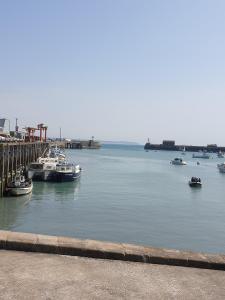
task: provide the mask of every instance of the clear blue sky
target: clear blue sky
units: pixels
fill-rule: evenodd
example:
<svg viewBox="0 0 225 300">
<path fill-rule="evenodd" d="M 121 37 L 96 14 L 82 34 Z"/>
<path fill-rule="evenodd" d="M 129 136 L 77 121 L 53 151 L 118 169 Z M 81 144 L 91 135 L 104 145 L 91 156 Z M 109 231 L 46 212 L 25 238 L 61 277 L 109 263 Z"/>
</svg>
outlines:
<svg viewBox="0 0 225 300">
<path fill-rule="evenodd" d="M 152 142 L 159 142 L 164 138 L 175 139 L 177 143 L 197 144 L 216 143 L 225 146 L 225 0 L 219 0 L 95 0 L 40 0 L 36 1 L 24 0 L 0 0 L 0 116 L 10 118 L 12 126 L 17 116 L 21 126 L 32 125 L 43 122 L 49 126 L 49 136 L 58 135 L 60 125 L 64 137 L 90 138 L 93 134 L 99 140 L 121 140 L 145 142 L 148 136 Z"/>
</svg>

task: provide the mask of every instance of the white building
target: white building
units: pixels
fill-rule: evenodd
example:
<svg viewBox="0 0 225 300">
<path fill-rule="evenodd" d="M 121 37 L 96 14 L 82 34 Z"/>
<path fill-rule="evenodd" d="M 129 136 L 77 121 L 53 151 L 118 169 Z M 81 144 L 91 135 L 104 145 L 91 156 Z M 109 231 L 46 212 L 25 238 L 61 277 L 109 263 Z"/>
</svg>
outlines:
<svg viewBox="0 0 225 300">
<path fill-rule="evenodd" d="M 3 118 L 1 119 L 0 120 L 0 135 L 9 135 L 10 133 L 10 121 L 7 119 Z"/>
</svg>

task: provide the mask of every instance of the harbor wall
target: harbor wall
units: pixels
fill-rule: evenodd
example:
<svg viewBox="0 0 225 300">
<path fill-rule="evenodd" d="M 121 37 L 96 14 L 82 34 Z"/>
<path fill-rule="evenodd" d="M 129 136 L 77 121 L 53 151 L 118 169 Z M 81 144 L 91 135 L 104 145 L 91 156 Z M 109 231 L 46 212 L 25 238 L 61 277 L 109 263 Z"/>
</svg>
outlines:
<svg viewBox="0 0 225 300">
<path fill-rule="evenodd" d="M 220 152 L 225 152 L 225 147 L 215 146 L 200 146 L 186 145 L 188 146 L 182 145 L 172 145 L 156 144 L 146 143 L 144 147 L 145 150 L 158 150 L 177 151 L 182 151 L 182 150 L 185 146 L 185 151 L 190 152 L 194 152 L 203 151 L 216 153 L 222 151 Z"/>
<path fill-rule="evenodd" d="M 225 270 L 225 255 L 219 254 L 215 254 L 197 253 L 189 251 L 182 251 L 173 249 L 157 248 L 136 245 L 121 243 L 115 243 L 92 240 L 83 240 L 74 238 L 55 236 L 50 236 L 38 234 L 13 232 L 0 230 L 0 249 L 21 251 L 47 253 L 85 257 L 104 259 L 128 261 L 145 263 L 167 265 L 187 267 L 208 269 L 221 270 Z"/>
<path fill-rule="evenodd" d="M 69 142 L 65 142 L 65 148 L 68 149 L 98 149 L 102 146 L 101 145 L 98 141 L 90 140 L 72 140 Z"/>
<path fill-rule="evenodd" d="M 47 149 L 48 149 L 49 145 L 48 143 L 40 142 L 32 142 L 30 143 L 4 143 L 0 144 L 0 197 L 4 195 L 5 188 L 8 182 L 11 181 L 17 170 L 22 166 L 26 168 L 28 165 L 30 163 L 37 160 L 38 157 L 42 156 Z"/>
</svg>

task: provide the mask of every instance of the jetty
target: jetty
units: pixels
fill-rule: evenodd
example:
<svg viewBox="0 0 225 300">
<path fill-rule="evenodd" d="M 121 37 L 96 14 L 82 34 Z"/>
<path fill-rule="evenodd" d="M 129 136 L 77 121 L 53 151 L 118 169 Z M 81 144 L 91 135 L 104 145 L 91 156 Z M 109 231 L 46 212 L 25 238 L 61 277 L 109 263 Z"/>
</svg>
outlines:
<svg viewBox="0 0 225 300">
<path fill-rule="evenodd" d="M 63 146 L 67 149 L 99 149 L 101 146 L 100 142 L 96 141 L 92 139 L 88 140 L 77 140 L 65 141 L 65 146 Z"/>
<path fill-rule="evenodd" d="M 221 152 L 225 152 L 225 147 L 223 146 L 218 146 L 215 144 L 209 144 L 206 146 L 185 145 L 176 145 L 174 140 L 162 140 L 164 141 L 160 144 L 153 144 L 148 140 L 144 147 L 145 150 L 158 150 L 177 151 L 183 151 L 183 149 L 188 152 L 195 152 L 202 151 L 214 153 Z"/>
<path fill-rule="evenodd" d="M 49 142 L 44 142 L 37 141 L 33 142 L 0 143 L 0 197 L 4 195 L 5 188 L 9 181 L 11 181 L 17 170 L 22 166 L 26 168 L 31 162 L 36 161 L 38 157 L 42 156 L 47 150 L 49 147 Z"/>
</svg>

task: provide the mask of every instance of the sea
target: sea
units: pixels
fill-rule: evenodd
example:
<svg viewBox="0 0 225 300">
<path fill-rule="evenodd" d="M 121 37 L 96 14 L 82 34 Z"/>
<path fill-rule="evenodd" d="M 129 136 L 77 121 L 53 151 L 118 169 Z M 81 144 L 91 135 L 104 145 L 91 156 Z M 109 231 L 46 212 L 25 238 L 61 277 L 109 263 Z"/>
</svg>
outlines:
<svg viewBox="0 0 225 300">
<path fill-rule="evenodd" d="M 192 159 L 192 153 L 181 154 L 181 152 L 165 151 L 144 151 L 144 146 L 134 145 L 104 145 L 98 150 L 65 150 L 69 161 L 80 164 L 83 172 L 78 182 L 59 183 L 35 182 L 32 194 L 20 197 L 8 197 L 0 198 L 0 229 L 22 232 L 27 232 L 74 237 L 84 239 L 93 239 L 105 241 L 120 242 L 139 244 L 148 246 L 216 253 L 225 253 L 225 175 L 218 171 L 217 164 L 224 161 L 212 153 L 210 159 Z M 202 188 L 191 188 L 188 184 L 188 180 L 193 176 L 201 177 L 202 183 Z M 187 166 L 176 166 L 169 163 L 176 157 L 181 157 L 187 162 Z"/>
</svg>

